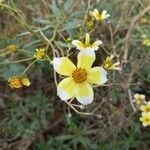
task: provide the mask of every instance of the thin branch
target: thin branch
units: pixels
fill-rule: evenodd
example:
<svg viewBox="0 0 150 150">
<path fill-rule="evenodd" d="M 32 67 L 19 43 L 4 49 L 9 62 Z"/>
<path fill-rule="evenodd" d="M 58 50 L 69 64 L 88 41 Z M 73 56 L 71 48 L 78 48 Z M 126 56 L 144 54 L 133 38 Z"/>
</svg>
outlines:
<svg viewBox="0 0 150 150">
<path fill-rule="evenodd" d="M 129 41 L 132 33 L 135 27 L 136 22 L 143 16 L 144 16 L 144 14 L 150 10 L 150 6 L 147 7 L 136 16 L 134 17 L 130 25 L 126 35 L 125 38 L 124 50 L 123 63 L 127 63 L 128 52 L 129 48 Z"/>
</svg>

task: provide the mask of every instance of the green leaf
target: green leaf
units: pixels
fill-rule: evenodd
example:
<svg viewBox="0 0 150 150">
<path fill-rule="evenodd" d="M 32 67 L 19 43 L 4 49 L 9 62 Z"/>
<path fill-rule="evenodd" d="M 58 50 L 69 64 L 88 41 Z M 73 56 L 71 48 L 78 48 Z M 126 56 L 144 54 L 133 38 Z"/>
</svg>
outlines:
<svg viewBox="0 0 150 150">
<path fill-rule="evenodd" d="M 10 79 L 8 78 L 15 75 L 19 75 L 25 70 L 25 66 L 20 64 L 11 64 L 7 66 L 5 66 L 5 69 L 4 67 L 3 72 L 0 76 L 7 80 Z"/>
</svg>

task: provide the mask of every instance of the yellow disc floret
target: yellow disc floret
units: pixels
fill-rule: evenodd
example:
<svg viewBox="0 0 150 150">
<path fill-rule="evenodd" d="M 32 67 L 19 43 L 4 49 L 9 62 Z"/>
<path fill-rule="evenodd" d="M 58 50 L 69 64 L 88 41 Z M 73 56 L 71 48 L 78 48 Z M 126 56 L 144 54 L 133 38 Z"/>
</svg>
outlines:
<svg viewBox="0 0 150 150">
<path fill-rule="evenodd" d="M 87 78 L 87 73 L 85 69 L 76 69 L 72 74 L 72 76 L 74 80 L 76 83 L 80 83 L 84 82 Z"/>
<path fill-rule="evenodd" d="M 28 78 L 24 78 L 20 76 L 11 76 L 13 77 L 9 78 L 8 83 L 9 81 L 9 85 L 12 89 L 16 88 L 19 89 L 17 88 L 22 88 L 24 86 L 30 86 L 30 82 Z"/>
<path fill-rule="evenodd" d="M 21 88 L 22 86 L 21 80 L 20 80 L 19 76 L 14 76 L 10 78 L 9 77 L 8 83 L 9 81 L 9 85 L 12 89 L 17 88 Z"/>
<path fill-rule="evenodd" d="M 43 59 L 45 56 L 45 48 L 39 48 L 41 49 L 36 49 L 36 54 L 33 56 L 37 59 Z"/>
</svg>

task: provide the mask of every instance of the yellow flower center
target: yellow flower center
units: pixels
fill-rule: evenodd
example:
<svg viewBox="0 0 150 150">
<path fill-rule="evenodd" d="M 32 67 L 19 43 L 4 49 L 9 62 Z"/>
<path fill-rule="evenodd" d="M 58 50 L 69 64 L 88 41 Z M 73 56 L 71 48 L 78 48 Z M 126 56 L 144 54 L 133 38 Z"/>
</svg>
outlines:
<svg viewBox="0 0 150 150">
<path fill-rule="evenodd" d="M 90 44 L 84 44 L 83 46 L 84 48 L 91 47 L 93 45 L 89 43 Z"/>
<path fill-rule="evenodd" d="M 72 74 L 72 76 L 74 80 L 76 83 L 80 83 L 84 82 L 87 78 L 87 73 L 85 69 L 76 69 Z"/>
</svg>

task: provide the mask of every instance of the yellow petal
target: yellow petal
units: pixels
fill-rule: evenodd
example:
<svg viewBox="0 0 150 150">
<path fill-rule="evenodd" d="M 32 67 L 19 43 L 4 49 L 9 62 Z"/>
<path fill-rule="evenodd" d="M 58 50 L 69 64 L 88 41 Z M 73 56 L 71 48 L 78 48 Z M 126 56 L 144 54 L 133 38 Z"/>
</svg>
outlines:
<svg viewBox="0 0 150 150">
<path fill-rule="evenodd" d="M 69 58 L 65 57 L 61 57 L 59 58 L 54 58 L 52 63 L 53 63 L 54 68 L 56 72 L 60 74 L 60 75 L 71 76 L 73 71 L 76 69 L 76 66 L 71 62 Z"/>
<path fill-rule="evenodd" d="M 88 77 L 87 77 L 89 82 L 92 83 L 100 85 L 104 84 L 108 79 L 107 78 L 107 72 L 101 67 L 93 67 L 95 68 L 91 68 L 88 73 Z"/>
<path fill-rule="evenodd" d="M 76 85 L 77 84 L 73 81 L 72 77 L 68 77 L 64 79 L 58 84 L 57 91 L 57 93 L 60 98 L 65 101 L 73 97 L 74 97 L 75 93 L 74 93 Z"/>
<path fill-rule="evenodd" d="M 86 34 L 85 43 L 85 45 L 89 45 L 90 43 L 90 36 L 87 32 Z"/>
<path fill-rule="evenodd" d="M 73 45 L 77 47 L 77 49 L 82 50 L 84 50 L 84 45 L 81 41 L 77 40 L 73 40 L 72 42 L 72 46 Z"/>
<path fill-rule="evenodd" d="M 77 67 L 82 69 L 89 70 L 90 69 L 92 65 L 95 60 L 95 52 L 92 50 L 86 50 L 79 52 L 78 56 L 78 60 Z"/>
<path fill-rule="evenodd" d="M 77 100 L 77 101 L 84 105 L 90 104 L 93 100 L 94 96 L 93 90 L 89 83 L 87 82 L 82 82 L 84 83 L 77 84 L 75 92 L 75 96 Z"/>
</svg>

